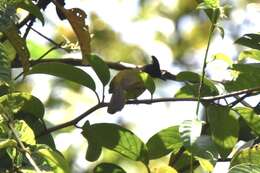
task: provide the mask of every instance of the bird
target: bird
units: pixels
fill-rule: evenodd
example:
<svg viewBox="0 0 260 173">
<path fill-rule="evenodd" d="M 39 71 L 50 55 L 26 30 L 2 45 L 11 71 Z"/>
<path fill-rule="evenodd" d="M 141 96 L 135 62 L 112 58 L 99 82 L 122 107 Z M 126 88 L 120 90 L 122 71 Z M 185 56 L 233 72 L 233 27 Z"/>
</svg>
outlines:
<svg viewBox="0 0 260 173">
<path fill-rule="evenodd" d="M 147 73 L 152 77 L 157 78 L 161 78 L 162 75 L 159 62 L 158 60 L 155 56 L 151 56 L 152 58 L 152 63 L 150 64 L 144 65 L 141 69 L 142 71 Z"/>
<path fill-rule="evenodd" d="M 113 93 L 112 94 L 108 107 L 107 112 L 111 114 L 113 114 L 117 112 L 122 110 L 125 104 L 128 99 L 135 99 L 139 96 L 144 92 L 146 88 L 145 89 L 144 83 L 140 75 L 140 71 L 137 69 L 128 69 L 120 71 L 115 77 L 114 77 L 110 83 L 109 89 L 109 93 Z"/>
</svg>

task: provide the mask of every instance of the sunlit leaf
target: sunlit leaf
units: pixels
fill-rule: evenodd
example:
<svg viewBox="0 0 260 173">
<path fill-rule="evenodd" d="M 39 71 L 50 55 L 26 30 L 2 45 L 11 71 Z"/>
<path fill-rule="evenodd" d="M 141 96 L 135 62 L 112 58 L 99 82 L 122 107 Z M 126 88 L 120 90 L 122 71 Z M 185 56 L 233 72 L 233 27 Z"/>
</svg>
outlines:
<svg viewBox="0 0 260 173">
<path fill-rule="evenodd" d="M 256 50 L 252 49 L 253 50 L 248 50 L 242 51 L 239 55 L 238 59 L 239 61 L 249 58 L 254 59 L 260 61 L 260 50 Z"/>
<path fill-rule="evenodd" d="M 31 0 L 24 0 L 20 1 L 17 5 L 18 8 L 21 8 L 27 11 L 39 19 L 42 23 L 43 26 L 44 24 L 44 18 L 39 8 L 39 7 L 34 4 L 33 4 Z"/>
<path fill-rule="evenodd" d="M 0 149 L 6 148 L 9 147 L 14 147 L 18 144 L 17 143 L 15 140 L 11 139 L 1 139 L 0 137 Z"/>
<path fill-rule="evenodd" d="M 55 63 L 51 62 L 53 63 L 44 63 L 38 64 L 32 67 L 33 68 L 29 71 L 28 75 L 33 74 L 47 74 L 66 79 L 74 82 L 78 84 L 82 85 L 91 89 L 94 91 L 96 88 L 94 80 L 88 74 L 82 70 L 71 65 L 60 63 Z"/>
<path fill-rule="evenodd" d="M 227 172 L 229 173 L 259 173 L 260 171 L 260 167 L 258 162 L 258 164 L 242 163 L 244 164 L 240 164 L 233 167 Z"/>
<path fill-rule="evenodd" d="M 231 58 L 228 56 L 222 53 L 218 53 L 214 55 L 213 54 L 213 59 L 220 60 L 224 61 L 225 62 L 230 66 L 232 66 L 233 62 Z"/>
<path fill-rule="evenodd" d="M 39 148 L 36 153 L 42 157 L 42 159 L 44 159 L 52 169 L 52 172 L 55 173 L 66 173 L 70 172 L 69 166 L 68 166 L 67 162 L 61 154 L 57 152 L 52 150 L 49 148 Z"/>
<path fill-rule="evenodd" d="M 26 74 L 29 70 L 29 62 L 30 54 L 25 41 L 18 33 L 18 31 L 15 25 L 16 24 L 11 24 L 5 31 L 4 29 L 4 34 L 5 34 L 12 45 L 16 51 L 19 56 L 19 58 L 23 66 L 23 69 Z"/>
<path fill-rule="evenodd" d="M 160 168 L 155 168 L 155 172 L 153 173 L 178 173 L 177 170 L 172 167 L 171 167 L 167 165 L 163 165 L 163 166 L 158 167 Z"/>
<path fill-rule="evenodd" d="M 260 34 L 258 33 L 249 33 L 251 34 L 246 34 L 241 37 L 234 42 L 237 44 L 238 44 L 248 47 L 255 49 L 256 49 L 260 50 Z"/>
<path fill-rule="evenodd" d="M 99 56 L 96 55 L 92 55 L 88 57 L 90 58 L 88 59 L 90 64 L 99 78 L 103 85 L 103 86 L 107 85 L 110 79 L 110 72 L 108 66 Z"/>
<path fill-rule="evenodd" d="M 91 45 L 90 43 L 91 39 L 88 26 L 85 24 L 85 20 L 87 16 L 85 12 L 82 10 L 78 8 L 65 9 L 65 8 L 60 5 L 56 4 L 56 5 L 58 8 L 64 15 L 69 22 L 73 29 L 77 37 L 81 49 L 82 57 L 82 61 L 84 64 L 88 64 L 89 63 L 88 58 L 90 57 L 91 49 Z"/>
<path fill-rule="evenodd" d="M 256 145 L 252 146 L 254 147 L 249 147 L 241 150 L 237 153 L 236 153 L 234 157 L 232 158 L 230 167 L 232 167 L 239 164 L 246 163 L 255 164 L 259 164 L 260 160 L 260 151 L 259 149 L 260 145 L 258 144 Z"/>
<path fill-rule="evenodd" d="M 207 108 L 207 115 L 210 127 L 212 139 L 216 146 L 219 153 L 222 158 L 226 158 L 233 148 L 237 142 L 238 136 L 239 127 L 238 120 L 234 112 L 230 110 L 230 108 L 226 106 L 216 105 L 209 105 Z"/>
<path fill-rule="evenodd" d="M 93 171 L 93 173 L 126 173 L 126 171 L 124 169 L 117 165 L 110 163 L 101 163 L 95 167 Z"/>
<path fill-rule="evenodd" d="M 169 127 L 160 131 L 151 137 L 146 144 L 148 151 L 149 159 L 155 159 L 166 155 L 170 153 L 171 152 L 176 152 L 181 148 L 183 144 L 179 133 L 179 127 L 177 126 L 171 126 L 173 127 Z"/>
<path fill-rule="evenodd" d="M 144 83 L 144 85 L 148 90 L 151 94 L 152 96 L 155 91 L 155 84 L 152 78 L 153 77 L 150 77 L 148 73 L 147 73 L 144 72 L 140 73 L 140 75 Z"/>
<path fill-rule="evenodd" d="M 198 120 L 186 120 L 180 125 L 179 130 L 181 138 L 183 141 L 184 146 L 188 148 L 192 146 L 200 135 L 201 133 L 203 122 Z"/>
<path fill-rule="evenodd" d="M 35 141 L 35 137 L 34 133 L 31 128 L 27 125 L 25 121 L 21 120 L 17 121 L 15 121 L 14 128 L 15 129 L 17 134 L 18 134 L 18 136 L 21 141 L 26 143 L 29 144 L 33 145 L 37 143 Z"/>
<path fill-rule="evenodd" d="M 127 129 L 115 124 L 101 123 L 99 124 L 94 124 L 89 127 L 84 129 L 83 133 L 88 133 L 93 137 L 93 141 L 97 143 L 101 146 L 117 152 L 126 157 L 132 160 L 141 161 L 146 164 L 148 163 L 147 149 L 146 148 L 143 142 L 133 133 Z"/>
</svg>

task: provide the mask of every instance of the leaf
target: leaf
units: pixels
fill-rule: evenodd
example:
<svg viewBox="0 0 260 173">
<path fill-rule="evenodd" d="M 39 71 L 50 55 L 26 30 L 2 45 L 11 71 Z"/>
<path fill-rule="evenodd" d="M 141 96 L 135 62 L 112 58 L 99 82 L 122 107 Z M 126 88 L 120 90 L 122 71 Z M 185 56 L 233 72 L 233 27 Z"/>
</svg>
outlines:
<svg viewBox="0 0 260 173">
<path fill-rule="evenodd" d="M 34 4 L 33 4 L 31 0 L 24 0 L 20 1 L 17 5 L 18 8 L 21 8 L 27 11 L 39 19 L 42 23 L 43 26 L 44 24 L 44 18 L 39 8 L 39 7 Z"/>
<path fill-rule="evenodd" d="M 57 152 L 52 150 L 49 148 L 41 148 L 37 150 L 36 154 L 37 154 L 43 158 L 41 159 L 44 159 L 52 169 L 53 173 L 66 173 L 70 172 L 69 166 L 68 166 L 67 162 L 60 153 Z"/>
<path fill-rule="evenodd" d="M 251 50 L 247 50 L 243 51 L 239 54 L 238 60 L 240 61 L 248 58 L 254 59 L 260 61 L 260 51 L 258 50 L 254 50 L 255 49 Z"/>
<path fill-rule="evenodd" d="M 98 159 L 100 156 L 102 152 L 102 147 L 96 143 L 91 143 L 88 139 L 88 146 L 85 158 L 87 158 L 85 159 L 92 162 L 97 160 L 98 160 Z"/>
<path fill-rule="evenodd" d="M 90 58 L 88 59 L 90 64 L 99 78 L 103 85 L 103 86 L 107 85 L 110 79 L 110 72 L 108 66 L 99 56 L 96 55 L 92 55 L 88 57 Z"/>
<path fill-rule="evenodd" d="M 15 129 L 17 134 L 18 134 L 19 139 L 23 142 L 27 143 L 28 144 L 34 145 L 36 144 L 35 139 L 35 137 L 34 133 L 31 128 L 27 125 L 25 121 L 21 120 L 16 120 L 14 124 L 14 129 Z"/>
<path fill-rule="evenodd" d="M 10 83 L 11 77 L 11 70 L 10 63 L 8 59 L 7 53 L 1 43 L 0 46 L 0 81 L 3 81 L 8 83 L 9 81 Z"/>
<path fill-rule="evenodd" d="M 151 137 L 146 144 L 148 151 L 149 159 L 156 159 L 160 157 L 164 156 L 172 152 L 176 153 L 182 146 L 183 145 L 182 141 L 180 137 L 179 130 L 179 126 L 173 126 L 162 130 Z"/>
<path fill-rule="evenodd" d="M 164 166 L 160 166 L 158 169 L 157 167 L 155 173 L 179 173 L 175 170 L 177 169 L 174 169 L 174 168 L 167 165 L 162 165 Z"/>
<path fill-rule="evenodd" d="M 30 66 L 29 62 L 30 54 L 25 41 L 18 33 L 18 31 L 14 23 L 7 28 L 7 29 L 3 31 L 6 36 L 16 51 L 19 56 L 19 58 L 22 64 L 24 72 L 27 73 L 29 70 L 29 66 Z"/>
<path fill-rule="evenodd" d="M 149 74 L 145 72 L 141 72 L 140 75 L 140 76 L 144 83 L 145 88 L 151 93 L 152 96 L 155 91 L 155 84 L 152 77 L 151 78 Z"/>
<path fill-rule="evenodd" d="M 209 105 L 206 109 L 211 132 L 211 136 L 213 141 L 216 146 L 219 153 L 222 158 L 226 158 L 231 151 L 233 147 L 234 147 L 236 143 L 238 138 L 239 126 L 238 120 L 233 111 L 231 111 L 229 107 L 225 106 L 217 105 Z"/>
<path fill-rule="evenodd" d="M 93 173 L 126 173 L 126 171 L 124 169 L 117 165 L 110 163 L 101 163 L 99 164 L 94 168 Z"/>
<path fill-rule="evenodd" d="M 258 173 L 260 172 L 260 168 L 259 164 L 255 164 L 243 163 L 244 164 L 240 164 L 235 166 L 230 169 L 228 173 Z"/>
<path fill-rule="evenodd" d="M 252 146 L 254 147 L 249 147 L 241 150 L 237 153 L 236 153 L 234 157 L 232 158 L 230 167 L 232 167 L 239 164 L 246 163 L 255 164 L 259 164 L 260 160 L 260 151 L 259 149 L 260 145 L 258 144 L 256 145 Z"/>
<path fill-rule="evenodd" d="M 219 0 L 204 0 L 204 3 L 211 8 L 219 8 L 220 7 L 220 3 Z"/>
<path fill-rule="evenodd" d="M 78 39 L 81 50 L 82 56 L 82 60 L 83 64 L 88 64 L 89 62 L 88 58 L 90 57 L 91 49 L 91 43 L 90 45 L 91 39 L 88 26 L 85 23 L 85 18 L 87 17 L 86 13 L 82 10 L 78 8 L 65 9 L 65 8 L 58 4 L 55 4 L 58 8 L 64 15 L 69 22 L 73 29 Z"/>
<path fill-rule="evenodd" d="M 11 139 L 1 139 L 0 137 L 0 149 L 6 148 L 9 147 L 15 147 L 17 144 L 15 140 Z"/>
<path fill-rule="evenodd" d="M 60 63 L 50 63 L 46 62 L 48 63 L 41 63 L 34 66 L 32 68 L 28 73 L 28 75 L 33 74 L 47 74 L 66 79 L 82 85 L 89 88 L 94 91 L 96 88 L 94 80 L 86 73 L 82 70 L 71 65 Z"/>
<path fill-rule="evenodd" d="M 180 136 L 183 142 L 185 148 L 189 148 L 193 145 L 200 135 L 201 133 L 203 122 L 198 120 L 186 120 L 184 121 L 183 121 L 179 128 L 179 130 Z"/>
<path fill-rule="evenodd" d="M 241 37 L 234 42 L 237 44 L 238 44 L 251 48 L 260 50 L 260 34 L 258 33 L 249 33 L 251 34 L 246 34 Z"/>
<path fill-rule="evenodd" d="M 250 128 L 259 136 L 260 134 L 260 116 L 254 112 L 255 111 L 251 108 L 245 107 L 237 107 L 239 108 L 235 108 L 235 111 L 240 114 L 240 115 Z"/>
<path fill-rule="evenodd" d="M 216 27 L 220 33 L 222 39 L 224 39 L 225 33 L 225 31 L 223 27 L 217 25 Z"/>
<path fill-rule="evenodd" d="M 225 62 L 230 66 L 232 66 L 233 62 L 231 58 L 228 56 L 222 53 L 218 53 L 214 55 L 213 54 L 213 59 L 219 60 L 223 60 Z"/>
<path fill-rule="evenodd" d="M 99 144 L 101 146 L 117 152 L 122 155 L 132 160 L 137 161 L 141 161 L 146 164 L 148 163 L 147 149 L 143 142 L 133 133 L 131 131 L 120 126 L 115 124 L 103 123 L 99 123 L 101 124 L 94 124 L 89 127 L 84 129 L 83 134 L 85 133 L 91 135 L 89 136 L 93 137 L 92 141 Z"/>
</svg>

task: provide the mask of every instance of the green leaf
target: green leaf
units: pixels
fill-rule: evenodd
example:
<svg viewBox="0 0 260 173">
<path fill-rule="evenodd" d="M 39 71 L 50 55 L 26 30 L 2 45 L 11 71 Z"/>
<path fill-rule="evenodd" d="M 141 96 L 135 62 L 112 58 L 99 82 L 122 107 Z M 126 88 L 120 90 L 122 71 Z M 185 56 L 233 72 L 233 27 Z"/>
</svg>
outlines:
<svg viewBox="0 0 260 173">
<path fill-rule="evenodd" d="M 142 72 L 141 71 L 140 76 L 144 83 L 145 88 L 151 93 L 152 96 L 153 94 L 154 93 L 156 88 L 155 85 L 155 84 L 152 77 L 147 73 L 146 72 Z"/>
<path fill-rule="evenodd" d="M 32 69 L 27 73 L 30 74 L 47 74 L 66 79 L 82 85 L 89 88 L 94 91 L 96 88 L 94 80 L 88 74 L 82 70 L 71 65 L 60 63 L 55 63 L 51 62 L 53 63 L 44 63 L 38 64 L 32 67 Z"/>
<path fill-rule="evenodd" d="M 238 60 L 240 61 L 248 58 L 254 59 L 260 61 L 260 51 L 258 50 L 254 50 L 255 49 L 251 50 L 247 50 L 243 51 L 239 54 Z"/>
<path fill-rule="evenodd" d="M 156 159 L 160 157 L 164 156 L 172 152 L 176 153 L 181 148 L 183 144 L 179 133 L 179 127 L 177 126 L 173 126 L 162 130 L 151 137 L 146 144 L 148 151 L 149 159 Z"/>
<path fill-rule="evenodd" d="M 179 132 L 185 148 L 188 148 L 192 146 L 200 135 L 201 133 L 203 122 L 198 120 L 186 120 L 180 125 L 179 130 Z"/>
<path fill-rule="evenodd" d="M 99 78 L 103 85 L 103 86 L 107 85 L 110 79 L 110 73 L 108 65 L 97 55 L 93 55 L 89 56 L 88 60 L 90 64 Z"/>
<path fill-rule="evenodd" d="M 218 105 L 209 105 L 206 109 L 211 132 L 211 136 L 213 141 L 216 146 L 219 153 L 222 158 L 226 158 L 236 144 L 238 138 L 239 126 L 238 120 L 235 113 L 228 108 L 230 107 Z"/>
<path fill-rule="evenodd" d="M 92 162 L 97 160 L 98 160 L 98 159 L 100 156 L 102 152 L 102 146 L 100 146 L 100 145 L 96 143 L 91 143 L 89 140 L 88 142 L 88 146 L 85 158 L 87 158 L 85 159 Z"/>
<path fill-rule="evenodd" d="M 17 7 L 21 8 L 27 11 L 31 14 L 35 16 L 37 18 L 42 22 L 42 25 L 44 25 L 44 18 L 39 8 L 39 7 L 34 4 L 33 4 L 31 0 L 24 0 L 22 1 L 17 4 Z"/>
<path fill-rule="evenodd" d="M 35 153 L 42 157 L 42 159 L 44 159 L 52 169 L 52 172 L 55 173 L 66 173 L 70 172 L 69 166 L 68 166 L 67 162 L 61 154 L 55 151 L 54 151 L 49 148 L 44 148 L 40 147 Z"/>
<path fill-rule="evenodd" d="M 260 50 L 260 34 L 258 33 L 249 33 L 251 34 L 246 34 L 244 35 L 240 38 L 235 41 L 236 44 L 238 44 L 251 48 Z"/>
<path fill-rule="evenodd" d="M 225 62 L 230 66 L 232 66 L 233 62 L 231 58 L 228 56 L 222 53 L 218 53 L 214 55 L 213 54 L 213 59 L 220 60 L 224 61 Z"/>
<path fill-rule="evenodd" d="M 92 138 L 93 137 L 92 141 L 93 141 L 101 146 L 117 152 L 122 155 L 132 160 L 139 161 L 141 161 L 146 164 L 148 163 L 147 149 L 143 142 L 133 133 L 131 131 L 120 126 L 115 124 L 101 123 L 99 124 L 94 124 L 92 125 L 88 128 L 84 128 L 84 129 L 83 133 L 89 134 Z"/>
<path fill-rule="evenodd" d="M 6 148 L 9 147 L 14 147 L 18 144 L 17 143 L 15 140 L 11 139 L 1 139 L 0 137 L 0 149 Z"/>
<path fill-rule="evenodd" d="M 3 46 L 2 45 L 1 43 L 0 46 L 0 81 L 10 82 L 11 78 L 11 70 L 10 63 L 8 59 L 7 54 Z"/>
<path fill-rule="evenodd" d="M 21 120 L 16 120 L 14 124 L 14 129 L 15 129 L 17 134 L 18 134 L 19 139 L 23 142 L 27 143 L 28 144 L 34 145 L 36 144 L 35 140 L 35 136 L 33 130 L 27 125 L 25 121 Z"/>
<path fill-rule="evenodd" d="M 256 145 L 252 146 L 254 147 L 249 147 L 241 150 L 237 153 L 236 153 L 234 157 L 232 158 L 230 167 L 232 167 L 239 164 L 246 163 L 255 164 L 259 164 L 260 160 L 260 151 L 259 149 L 260 145 L 258 144 Z"/>
<path fill-rule="evenodd" d="M 126 171 L 124 169 L 117 165 L 110 163 L 101 163 L 95 167 L 93 171 L 93 173 L 126 173 Z"/>
<path fill-rule="evenodd" d="M 245 107 L 238 107 L 240 108 L 235 108 L 235 111 L 240 114 L 240 115 L 250 128 L 258 135 L 260 135 L 260 116 L 254 112 L 255 111 L 251 108 Z"/>
<path fill-rule="evenodd" d="M 244 164 L 240 164 L 235 166 L 230 169 L 228 173 L 259 173 L 260 171 L 260 167 L 258 162 L 258 164 L 242 163 Z"/>
<path fill-rule="evenodd" d="M 220 7 L 220 3 L 219 0 L 204 0 L 204 3 L 211 8 L 219 8 Z"/>
</svg>

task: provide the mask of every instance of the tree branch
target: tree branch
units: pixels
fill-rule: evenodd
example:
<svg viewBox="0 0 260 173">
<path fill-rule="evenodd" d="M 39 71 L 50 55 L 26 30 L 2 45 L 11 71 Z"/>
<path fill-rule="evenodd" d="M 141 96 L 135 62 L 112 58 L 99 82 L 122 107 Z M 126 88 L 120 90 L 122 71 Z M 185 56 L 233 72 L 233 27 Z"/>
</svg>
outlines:
<svg viewBox="0 0 260 173">
<path fill-rule="evenodd" d="M 101 102 L 89 109 L 85 112 L 76 118 L 69 121 L 56 126 L 52 127 L 41 133 L 36 137 L 44 136 L 45 135 L 61 129 L 64 128 L 75 125 L 84 118 L 88 116 L 90 114 L 101 108 L 106 107 L 107 107 L 109 103 Z M 159 98 L 155 99 L 151 99 L 133 100 L 129 100 L 125 103 L 129 105 L 134 104 L 149 104 L 163 102 L 168 102 L 187 101 L 198 101 L 198 99 L 196 98 Z M 212 102 L 216 100 L 223 99 L 229 97 L 237 96 L 237 95 L 255 92 L 258 91 L 260 91 L 260 87 L 255 87 L 257 88 L 253 88 L 237 91 L 226 94 L 216 96 L 204 97 L 203 97 L 199 100 L 202 102 Z M 250 94 L 248 97 L 251 96 Z"/>
</svg>

